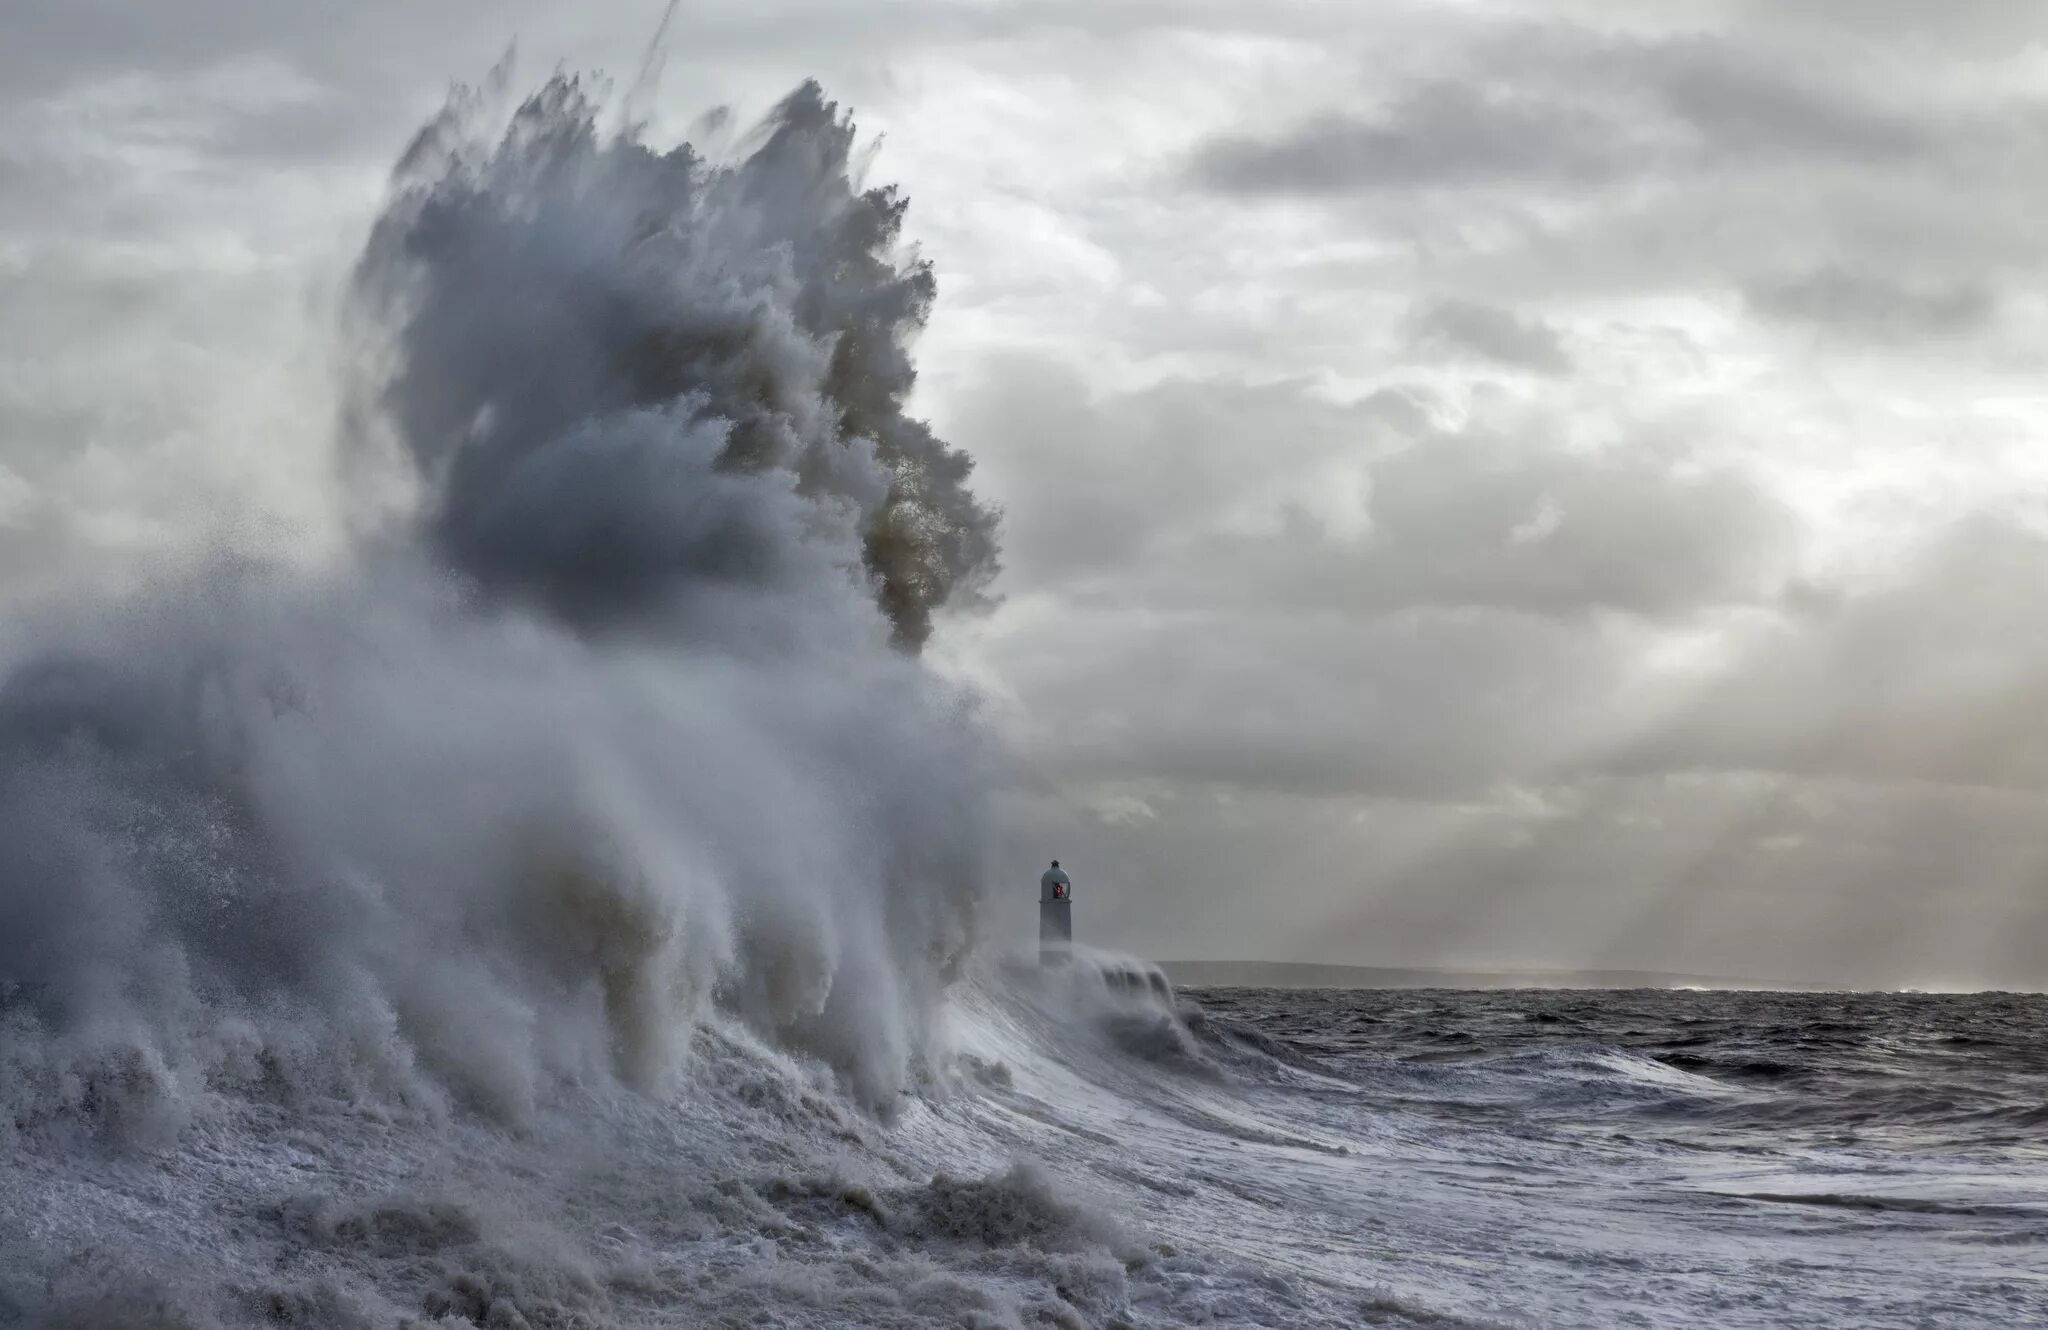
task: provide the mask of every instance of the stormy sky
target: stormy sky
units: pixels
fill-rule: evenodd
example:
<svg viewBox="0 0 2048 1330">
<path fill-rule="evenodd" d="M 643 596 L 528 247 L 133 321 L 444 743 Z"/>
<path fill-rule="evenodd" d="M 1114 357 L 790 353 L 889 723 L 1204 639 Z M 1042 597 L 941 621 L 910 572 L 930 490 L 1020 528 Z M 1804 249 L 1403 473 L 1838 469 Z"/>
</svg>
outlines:
<svg viewBox="0 0 2048 1330">
<path fill-rule="evenodd" d="M 13 0 L 0 69 L 0 595 L 25 603 L 235 550 L 317 560 L 345 527 L 331 481 L 340 294 L 397 154 L 455 81 L 478 81 L 510 50 L 521 81 L 564 67 L 610 73 L 624 113 L 721 151 L 806 75 L 854 110 L 940 279 L 915 407 L 979 461 L 978 488 L 1005 511 L 997 605 L 943 621 L 928 654 L 977 686 L 1012 759 L 988 866 L 1019 898 L 1004 926 L 1026 931 L 1037 872 L 1056 854 L 1075 874 L 1082 937 L 1154 955 L 1401 965 L 1624 967 L 1881 985 L 2048 985 L 2048 299 L 2048 15 L 2007 0 L 1307 3 L 708 0 L 682 4 L 644 81 L 659 3 L 278 5 L 247 0 Z"/>
</svg>

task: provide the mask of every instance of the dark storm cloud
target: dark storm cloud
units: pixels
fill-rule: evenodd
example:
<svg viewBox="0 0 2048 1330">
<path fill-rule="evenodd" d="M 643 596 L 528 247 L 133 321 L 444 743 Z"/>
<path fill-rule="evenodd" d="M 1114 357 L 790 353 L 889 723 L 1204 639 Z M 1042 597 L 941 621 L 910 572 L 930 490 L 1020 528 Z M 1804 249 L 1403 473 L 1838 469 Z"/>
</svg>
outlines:
<svg viewBox="0 0 2048 1330">
<path fill-rule="evenodd" d="M 1420 351 L 1472 356 L 1504 366 L 1542 374 L 1561 374 L 1570 371 L 1571 362 L 1558 331 L 1539 319 L 1523 317 L 1510 310 L 1473 301 L 1447 298 L 1417 302 L 1410 312 L 1408 328 L 1411 341 Z"/>
<path fill-rule="evenodd" d="M 1914 282 L 1835 268 L 1782 280 L 1753 282 L 1744 289 L 1749 307 L 1771 319 L 1886 340 L 1969 333 L 1981 330 L 1991 322 L 1997 309 L 1993 294 L 1983 283 L 1974 280 Z"/>
<path fill-rule="evenodd" d="M 1578 27 L 1533 27 L 1480 41 L 1453 68 L 1378 97 L 1374 110 L 1332 110 L 1276 132 L 1224 134 L 1198 145 L 1191 162 L 1195 179 L 1213 189 L 1232 194 L 1345 195 L 1418 188 L 1567 189 L 1642 184 L 1662 176 L 1778 162 L 1895 166 L 1926 159 L 1987 126 L 1974 113 L 1893 88 L 1869 93 L 1833 69 L 1820 68 L 1749 42 L 1718 37 L 1636 40 L 1598 36 Z"/>
<path fill-rule="evenodd" d="M 1827 75 L 1726 43 L 1694 39 L 1666 45 L 1603 55 L 1589 73 L 1613 75 L 1613 64 L 1638 73 L 1648 96 L 1695 133 L 1706 155 L 1815 157 L 1879 163 L 1909 159 L 1935 148 L 1947 126 L 1938 120 L 1930 126 L 1854 89 L 1831 84 Z"/>
<path fill-rule="evenodd" d="M 1773 25 L 1816 31 L 1831 39 L 1847 38 L 1878 44 L 1896 43 L 1915 53 L 1952 52 L 2007 54 L 2024 46 L 2043 31 L 2044 17 L 2036 7 L 2003 0 L 1950 0 L 1935 6 L 1919 0 L 1809 0 L 1792 7 L 1775 0 L 1682 0 L 1686 8 L 1754 30 Z"/>
<path fill-rule="evenodd" d="M 1202 145 L 1194 158 L 1195 177 L 1213 189 L 1240 194 L 1337 194 L 1422 187 L 1547 182 L 1584 185 L 1611 179 L 1641 164 L 1644 150 L 1614 118 L 1546 93 L 1530 95 L 1446 81 L 1419 88 L 1375 116 L 1325 115 L 1275 137 L 1223 136 Z"/>
<path fill-rule="evenodd" d="M 283 5 L 256 0 L 182 0 L 176 4 L 138 3 L 134 0 L 14 0 L 7 12 L 7 41 L 0 45 L 0 101 L 45 95 L 71 84 L 141 71 L 172 79 L 251 56 L 274 58 L 351 94 L 373 91 L 341 123 L 373 121 L 379 133 L 430 107 L 451 79 L 470 77 L 513 44 L 534 53 L 542 69 L 566 60 L 574 67 L 628 81 L 640 67 L 665 7 L 661 0 L 606 0 L 572 8 L 537 0 L 442 0 L 432 5 L 376 0 L 347 4 Z M 680 77 L 704 62 L 766 67 L 783 86 L 852 55 L 907 55 L 930 47 L 1070 35 L 1122 40 L 1152 32 L 1233 32 L 1241 26 L 1237 7 L 1212 0 L 1142 0 L 1110 6 L 1087 0 L 1025 0 L 994 6 L 955 4 L 945 0 L 883 0 L 852 6 L 837 0 L 726 1 L 682 6 L 673 25 L 666 63 Z M 1316 36 L 1322 23 L 1313 6 L 1286 5 L 1265 16 L 1275 31 Z M 404 99 L 403 109 L 380 103 L 378 97 Z"/>
</svg>

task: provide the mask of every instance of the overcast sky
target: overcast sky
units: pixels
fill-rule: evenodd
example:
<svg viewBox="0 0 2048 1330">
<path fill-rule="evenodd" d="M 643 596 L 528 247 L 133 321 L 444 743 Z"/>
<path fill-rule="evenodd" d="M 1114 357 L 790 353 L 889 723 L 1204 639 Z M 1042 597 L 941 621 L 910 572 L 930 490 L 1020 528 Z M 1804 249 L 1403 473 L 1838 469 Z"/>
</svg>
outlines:
<svg viewBox="0 0 2048 1330">
<path fill-rule="evenodd" d="M 932 658 L 977 685 L 1016 762 L 990 870 L 1015 886 L 1021 932 L 1045 858 L 1074 871 L 1082 936 L 1154 955 L 1413 965 L 1609 966 L 1904 985 L 2048 984 L 2048 226 L 2048 12 L 2009 0 L 1309 3 L 700 0 L 680 7 L 647 117 L 650 137 L 722 136 L 710 108 L 745 126 L 807 75 L 856 112 L 941 281 L 917 405 L 980 463 L 980 490 L 1006 511 L 997 608 L 943 624 Z M 457 80 L 479 80 L 516 40 L 518 78 L 590 68 L 634 84 L 660 4 L 11 0 L 0 67 L 0 589 L 15 599 L 162 566 L 167 549 L 321 550 L 334 542 L 331 361 L 338 291 L 402 146 Z"/>
</svg>

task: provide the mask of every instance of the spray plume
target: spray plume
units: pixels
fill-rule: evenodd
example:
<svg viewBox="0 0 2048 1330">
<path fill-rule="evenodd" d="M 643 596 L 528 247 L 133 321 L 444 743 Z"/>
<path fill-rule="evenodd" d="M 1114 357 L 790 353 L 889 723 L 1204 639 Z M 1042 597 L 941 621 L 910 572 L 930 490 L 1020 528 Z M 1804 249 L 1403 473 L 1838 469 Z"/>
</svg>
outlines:
<svg viewBox="0 0 2048 1330">
<path fill-rule="evenodd" d="M 853 125 L 809 83 L 781 103 L 745 159 L 729 166 L 598 130 L 598 109 L 575 81 L 560 78 L 501 118 L 486 95 L 460 93 L 406 152 L 355 275 L 355 331 L 374 344 L 346 413 L 354 456 L 402 461 L 414 501 L 339 568 L 314 575 L 222 567 L 103 610 L 18 624 L 0 712 L 0 979 L 16 981 L 0 1034 L 17 1119 L 95 1103 L 146 1135 L 224 1084 L 362 1090 L 518 1115 L 552 1079 L 618 1078 L 651 1089 L 675 1072 L 695 1018 L 715 1008 L 834 1068 L 873 1105 L 886 1105 L 918 1064 L 936 997 L 974 941 L 986 760 L 967 702 L 917 661 L 937 607 L 971 597 L 994 570 L 993 516 L 967 490 L 968 461 L 906 413 L 913 337 L 934 297 L 930 268 L 897 254 L 904 200 L 853 177 Z"/>
<path fill-rule="evenodd" d="M 923 325 L 935 292 L 929 265 L 894 257 L 906 202 L 891 188 L 858 189 L 851 170 L 855 128 L 808 82 L 776 108 L 757 151 L 733 168 L 711 167 L 686 146 L 661 154 L 630 138 L 601 136 L 596 111 L 573 80 L 557 79 L 519 109 L 494 147 L 479 144 L 472 108 L 461 101 L 420 135 L 398 169 L 395 203 L 374 232 L 358 275 L 363 302 L 396 337 L 395 372 L 382 402 L 430 490 L 426 530 L 447 557 L 486 587 L 519 594 L 576 623 L 634 619 L 707 585 L 781 591 L 809 558 L 781 529 L 797 518 L 850 529 L 899 645 L 920 646 L 938 607 L 994 572 L 993 519 L 965 487 L 971 463 L 903 409 L 915 377 L 907 342 Z"/>
</svg>

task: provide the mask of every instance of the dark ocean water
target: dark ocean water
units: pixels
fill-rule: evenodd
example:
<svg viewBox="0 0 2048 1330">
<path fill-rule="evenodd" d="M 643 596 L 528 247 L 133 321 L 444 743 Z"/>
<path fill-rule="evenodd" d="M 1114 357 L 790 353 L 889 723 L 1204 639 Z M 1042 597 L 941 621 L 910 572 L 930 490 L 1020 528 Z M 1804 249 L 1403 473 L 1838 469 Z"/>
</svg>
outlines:
<svg viewBox="0 0 2048 1330">
<path fill-rule="evenodd" d="M 1492 1236 L 1471 1244 L 1468 1259 L 1520 1293 L 1491 1303 L 1509 1321 L 1518 1301 L 1534 1324 L 2048 1326 L 2048 996 L 1614 990 L 1602 991 L 1217 989 L 1184 991 L 1193 1028 L 1220 1047 L 1253 1048 L 1347 1089 L 1289 1089 L 1303 1118 L 1375 1122 L 1391 1135 L 1390 1169 L 1452 1178 L 1468 1225 Z M 1445 1228 L 1401 1239 L 1402 1253 L 1450 1244 L 1456 1214 Z M 1373 1105 L 1361 1115 L 1353 1086 Z"/>
<path fill-rule="evenodd" d="M 1462 1118 L 1491 1115 L 1535 1124 L 1550 1120 L 1626 1133 L 1658 1125 L 1682 1136 L 1710 1135 L 1720 1146 L 1751 1133 L 1770 1133 L 1788 1145 L 1866 1146 L 1877 1151 L 2014 1151 L 2027 1158 L 2048 1147 L 2048 996 L 2025 994 L 1925 994 L 1638 991 L 1521 991 L 1211 989 L 1186 993 L 1209 1016 L 1239 1022 L 1299 1055 L 1351 1072 L 1426 1066 L 1537 1074 L 1617 1051 L 1724 1084 L 1736 1093 L 1721 1101 L 1501 1095 L 1495 1082 L 1476 1094 L 1445 1097 L 1445 1080 L 1425 1077 L 1403 1102 Z"/>
</svg>

